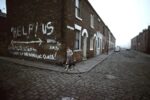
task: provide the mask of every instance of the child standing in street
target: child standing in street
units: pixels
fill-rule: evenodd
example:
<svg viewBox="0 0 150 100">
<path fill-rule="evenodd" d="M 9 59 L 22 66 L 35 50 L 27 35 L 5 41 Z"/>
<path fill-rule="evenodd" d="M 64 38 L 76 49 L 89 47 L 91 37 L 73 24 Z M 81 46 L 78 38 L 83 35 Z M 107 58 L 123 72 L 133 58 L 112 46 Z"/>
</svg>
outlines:
<svg viewBox="0 0 150 100">
<path fill-rule="evenodd" d="M 68 46 L 66 53 L 67 53 L 66 66 L 65 70 L 67 70 L 71 67 L 73 60 L 72 61 L 73 52 Z"/>
</svg>

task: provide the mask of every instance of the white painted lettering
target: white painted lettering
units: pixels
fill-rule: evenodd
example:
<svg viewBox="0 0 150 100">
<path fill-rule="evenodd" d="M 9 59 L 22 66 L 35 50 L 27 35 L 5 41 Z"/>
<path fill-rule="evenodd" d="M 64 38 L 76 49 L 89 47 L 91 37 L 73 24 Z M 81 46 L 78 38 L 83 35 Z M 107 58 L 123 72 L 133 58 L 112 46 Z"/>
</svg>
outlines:
<svg viewBox="0 0 150 100">
<path fill-rule="evenodd" d="M 38 30 L 38 22 L 36 22 L 35 31 L 36 34 Z"/>
<path fill-rule="evenodd" d="M 44 54 L 43 53 L 43 58 L 46 59 L 46 55 Z"/>
<path fill-rule="evenodd" d="M 53 33 L 54 29 L 54 28 L 55 27 L 51 26 L 51 22 L 48 22 L 47 25 L 47 29 L 49 30 L 46 30 L 50 32 L 47 32 L 47 35 L 51 35 Z"/>
<path fill-rule="evenodd" d="M 42 57 L 41 53 L 40 55 L 37 56 L 38 59 L 41 59 Z"/>
<path fill-rule="evenodd" d="M 52 39 L 47 39 L 47 43 L 56 43 L 56 40 Z"/>
<path fill-rule="evenodd" d="M 46 32 L 46 25 L 42 24 L 42 30 L 43 34 L 46 34 L 47 30 Z"/>
<path fill-rule="evenodd" d="M 23 35 L 27 35 L 27 33 L 25 33 L 25 29 L 23 25 L 22 29 Z"/>
<path fill-rule="evenodd" d="M 54 27 L 52 26 L 52 22 L 48 21 L 50 22 L 48 22 L 45 24 L 40 24 L 40 26 L 38 22 L 37 22 L 33 24 L 29 24 L 28 26 L 21 26 L 23 25 L 15 27 L 11 27 L 11 31 L 13 34 L 13 38 L 21 37 L 22 36 L 27 36 L 27 34 L 29 38 L 31 33 L 36 33 L 34 35 L 36 38 L 37 36 L 36 32 L 37 33 L 38 33 L 42 31 L 42 33 L 48 36 L 52 34 L 54 31 Z M 40 29 L 42 30 L 39 30 Z"/>
<path fill-rule="evenodd" d="M 29 24 L 29 32 L 28 32 L 30 35 L 31 31 L 33 31 L 33 24 Z"/>
<path fill-rule="evenodd" d="M 17 37 L 20 37 L 21 35 L 21 27 L 19 25 L 17 28 Z"/>
</svg>

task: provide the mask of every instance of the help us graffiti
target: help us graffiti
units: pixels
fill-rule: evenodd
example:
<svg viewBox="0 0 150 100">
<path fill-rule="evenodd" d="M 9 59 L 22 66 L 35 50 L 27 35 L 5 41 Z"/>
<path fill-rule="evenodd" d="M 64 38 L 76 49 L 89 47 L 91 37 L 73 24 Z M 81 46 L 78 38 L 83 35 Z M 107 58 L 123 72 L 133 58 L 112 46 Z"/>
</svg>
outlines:
<svg viewBox="0 0 150 100">
<path fill-rule="evenodd" d="M 53 27 L 52 22 L 48 21 L 50 22 L 44 23 L 39 23 L 37 22 L 33 24 L 23 25 L 22 25 L 11 27 L 11 31 L 13 34 L 13 38 L 17 38 L 18 37 L 30 35 L 34 33 L 34 34 L 41 33 L 45 35 L 50 36 L 54 31 L 54 25 Z"/>
</svg>

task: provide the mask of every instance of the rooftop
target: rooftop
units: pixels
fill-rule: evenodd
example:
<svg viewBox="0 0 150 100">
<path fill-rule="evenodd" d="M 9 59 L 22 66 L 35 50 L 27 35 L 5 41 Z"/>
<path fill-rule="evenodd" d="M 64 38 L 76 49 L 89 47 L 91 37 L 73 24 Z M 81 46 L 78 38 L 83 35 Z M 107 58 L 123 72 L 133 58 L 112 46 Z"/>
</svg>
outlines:
<svg viewBox="0 0 150 100">
<path fill-rule="evenodd" d="M 6 13 L 3 13 L 0 8 L 0 17 L 6 17 Z"/>
</svg>

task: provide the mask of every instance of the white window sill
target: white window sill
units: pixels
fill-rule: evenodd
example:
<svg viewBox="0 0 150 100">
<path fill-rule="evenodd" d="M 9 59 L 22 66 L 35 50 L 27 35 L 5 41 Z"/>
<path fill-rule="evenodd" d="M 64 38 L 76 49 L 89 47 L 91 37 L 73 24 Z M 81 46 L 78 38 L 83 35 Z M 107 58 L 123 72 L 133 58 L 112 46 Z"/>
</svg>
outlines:
<svg viewBox="0 0 150 100">
<path fill-rule="evenodd" d="M 72 52 L 80 52 L 82 50 L 75 50 Z"/>
<path fill-rule="evenodd" d="M 94 29 L 94 26 L 92 26 L 90 27 Z"/>
<path fill-rule="evenodd" d="M 81 18 L 76 15 L 76 18 L 81 21 L 82 21 L 82 18 Z"/>
</svg>

